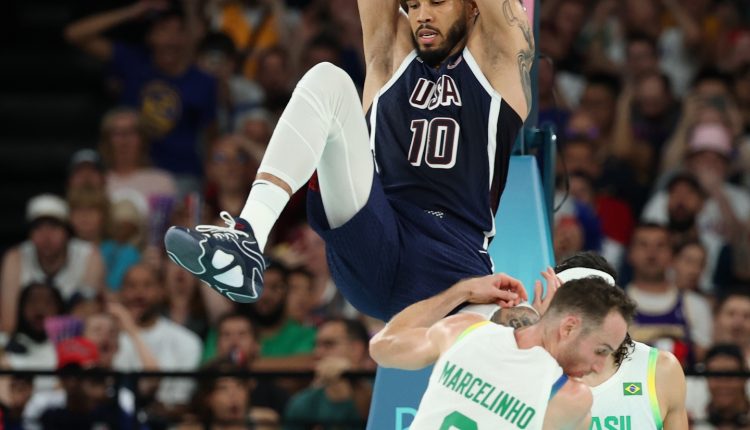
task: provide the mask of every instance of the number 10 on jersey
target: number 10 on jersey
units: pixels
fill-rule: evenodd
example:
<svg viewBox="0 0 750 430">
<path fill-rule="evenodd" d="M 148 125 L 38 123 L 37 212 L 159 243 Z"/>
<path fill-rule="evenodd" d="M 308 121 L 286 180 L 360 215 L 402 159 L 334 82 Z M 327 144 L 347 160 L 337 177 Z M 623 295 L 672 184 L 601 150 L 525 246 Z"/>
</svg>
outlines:
<svg viewBox="0 0 750 430">
<path fill-rule="evenodd" d="M 409 163 L 415 166 L 420 166 L 423 160 L 429 167 L 437 169 L 451 169 L 455 164 L 458 150 L 460 126 L 453 118 L 439 117 L 431 120 L 421 119 L 411 121 L 412 138 L 408 156 Z"/>
</svg>

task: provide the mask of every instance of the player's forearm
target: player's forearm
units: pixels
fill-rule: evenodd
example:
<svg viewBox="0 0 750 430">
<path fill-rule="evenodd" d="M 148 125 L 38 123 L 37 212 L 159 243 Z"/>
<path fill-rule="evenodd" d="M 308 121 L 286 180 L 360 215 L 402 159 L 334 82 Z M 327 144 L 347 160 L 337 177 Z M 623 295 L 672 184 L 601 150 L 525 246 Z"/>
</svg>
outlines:
<svg viewBox="0 0 750 430">
<path fill-rule="evenodd" d="M 430 341 L 428 334 L 428 328 L 421 327 L 395 331 L 387 331 L 387 327 L 373 337 L 370 342 L 370 355 L 377 364 L 383 367 L 411 370 L 421 369 L 435 362 L 439 356 L 439 348 Z"/>
<path fill-rule="evenodd" d="M 126 7 L 104 12 L 80 19 L 67 26 L 64 31 L 65 39 L 69 42 L 75 44 L 86 42 L 89 38 L 97 36 L 119 24 L 135 18 L 141 13 L 137 3 Z"/>
<path fill-rule="evenodd" d="M 462 304 L 468 301 L 471 296 L 469 285 L 466 281 L 461 281 L 439 294 L 411 305 L 400 312 L 391 319 L 384 330 L 394 333 L 406 329 L 419 327 L 428 328 L 447 315 L 457 307 Z"/>
</svg>

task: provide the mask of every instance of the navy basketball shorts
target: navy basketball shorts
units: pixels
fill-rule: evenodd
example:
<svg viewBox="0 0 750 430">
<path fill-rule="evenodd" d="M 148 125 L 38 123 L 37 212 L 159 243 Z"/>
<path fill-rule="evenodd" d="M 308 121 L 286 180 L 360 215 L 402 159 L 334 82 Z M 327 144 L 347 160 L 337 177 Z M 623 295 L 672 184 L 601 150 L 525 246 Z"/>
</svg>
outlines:
<svg viewBox="0 0 750 430">
<path fill-rule="evenodd" d="M 428 212 L 407 202 L 388 199 L 376 174 L 374 178 L 368 202 L 353 218 L 339 228 L 329 229 L 320 193 L 311 187 L 307 199 L 308 220 L 311 226 L 326 241 L 326 253 L 333 280 L 346 299 L 361 312 L 385 321 L 409 305 L 437 294 L 463 279 L 492 274 L 492 264 L 488 254 L 482 249 L 483 235 L 442 213 Z"/>
</svg>

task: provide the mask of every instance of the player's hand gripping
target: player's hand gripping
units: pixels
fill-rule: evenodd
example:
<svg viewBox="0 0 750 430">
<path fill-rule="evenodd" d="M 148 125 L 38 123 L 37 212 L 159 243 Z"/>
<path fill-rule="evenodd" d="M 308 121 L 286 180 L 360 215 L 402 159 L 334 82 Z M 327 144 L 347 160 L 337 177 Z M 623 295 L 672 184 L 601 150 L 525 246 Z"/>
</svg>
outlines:
<svg viewBox="0 0 750 430">
<path fill-rule="evenodd" d="M 494 303 L 502 307 L 512 307 L 523 301 L 527 300 L 528 297 L 523 285 L 520 281 L 505 274 L 501 273 L 478 278 L 474 278 L 463 281 L 469 292 L 468 302 L 471 303 L 481 304 Z"/>
</svg>

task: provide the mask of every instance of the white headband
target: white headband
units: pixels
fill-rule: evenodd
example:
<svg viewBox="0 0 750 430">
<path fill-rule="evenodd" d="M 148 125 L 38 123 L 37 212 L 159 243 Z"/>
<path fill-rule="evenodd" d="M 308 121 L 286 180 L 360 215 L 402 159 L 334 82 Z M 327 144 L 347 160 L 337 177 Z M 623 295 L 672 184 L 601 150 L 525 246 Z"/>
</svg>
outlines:
<svg viewBox="0 0 750 430">
<path fill-rule="evenodd" d="M 584 267 L 574 267 L 565 270 L 557 274 L 557 277 L 564 283 L 573 280 L 587 278 L 593 276 L 599 277 L 606 281 L 610 286 L 615 286 L 615 279 L 609 274 L 600 270 Z"/>
</svg>

